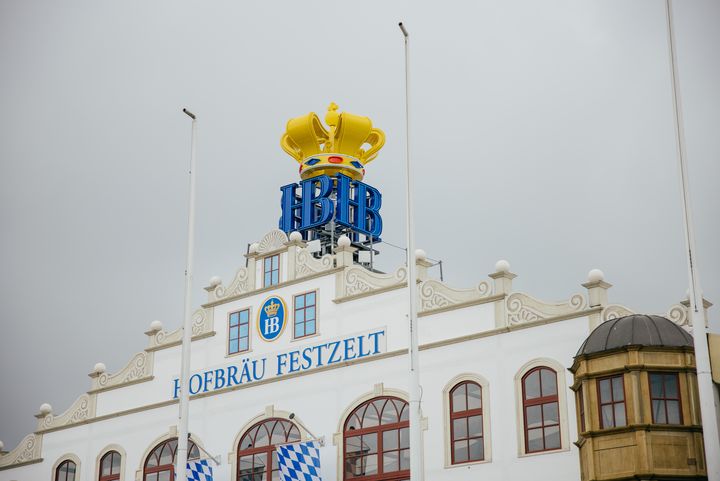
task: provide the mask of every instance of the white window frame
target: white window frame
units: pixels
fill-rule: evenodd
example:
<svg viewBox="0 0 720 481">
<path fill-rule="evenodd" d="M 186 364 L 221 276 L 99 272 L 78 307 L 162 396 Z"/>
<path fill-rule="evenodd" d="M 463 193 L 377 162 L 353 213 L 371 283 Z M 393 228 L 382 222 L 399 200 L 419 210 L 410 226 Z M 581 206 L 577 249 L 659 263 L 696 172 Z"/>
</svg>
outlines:
<svg viewBox="0 0 720 481">
<path fill-rule="evenodd" d="M 120 481 L 124 481 L 125 477 L 126 451 L 122 447 L 116 444 L 111 444 L 104 447 L 99 453 L 96 458 L 95 471 L 93 481 L 97 481 L 100 477 L 101 461 L 103 457 L 107 454 L 112 451 L 118 452 L 121 458 L 120 469 Z"/>
<path fill-rule="evenodd" d="M 75 477 L 75 481 L 81 481 L 81 462 L 78 456 L 72 453 L 65 453 L 57 459 L 55 463 L 53 464 L 50 479 L 53 481 L 57 481 L 56 472 L 58 468 L 63 462 L 67 461 L 71 461 L 75 464 L 76 468 Z"/>
</svg>

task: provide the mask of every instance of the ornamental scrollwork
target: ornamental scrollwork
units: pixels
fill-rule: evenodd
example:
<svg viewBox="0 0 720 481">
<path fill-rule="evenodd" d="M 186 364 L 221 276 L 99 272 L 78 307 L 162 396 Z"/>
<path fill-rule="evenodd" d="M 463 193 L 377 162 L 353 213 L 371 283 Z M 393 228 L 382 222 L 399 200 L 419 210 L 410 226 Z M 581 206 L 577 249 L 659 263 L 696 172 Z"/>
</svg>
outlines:
<svg viewBox="0 0 720 481">
<path fill-rule="evenodd" d="M 152 375 L 152 352 L 144 351 L 135 355 L 125 367 L 116 373 L 110 374 L 103 372 L 93 379 L 91 391 L 110 389 L 119 387 L 125 384 L 142 380 L 149 379 Z"/>
<path fill-rule="evenodd" d="M 458 289 L 452 288 L 436 280 L 426 280 L 419 286 L 420 294 L 420 307 L 421 311 L 427 311 L 471 303 L 478 300 L 488 297 L 492 294 L 492 289 L 489 283 L 484 281 L 479 283 L 476 287 L 467 289 Z"/>
<path fill-rule="evenodd" d="M 688 308 L 680 304 L 671 306 L 666 315 L 667 318 L 676 324 L 682 327 L 691 327 L 690 319 L 688 313 Z"/>
<path fill-rule="evenodd" d="M 601 315 L 601 322 L 603 322 L 634 314 L 634 312 L 628 308 L 624 306 L 617 304 L 612 304 L 607 306 L 602 310 Z"/>
<path fill-rule="evenodd" d="M 316 259 L 306 248 L 299 248 L 296 250 L 295 261 L 295 278 L 302 278 L 317 273 L 329 270 L 334 267 L 334 259 L 332 255 L 328 254 L 323 255 L 320 259 Z"/>
<path fill-rule="evenodd" d="M 263 254 L 285 248 L 285 244 L 289 241 L 287 235 L 282 230 L 276 229 L 266 234 L 261 240 L 258 245 L 257 254 Z"/>
<path fill-rule="evenodd" d="M 404 284 L 407 280 L 407 270 L 405 266 L 398 268 L 393 274 L 381 274 L 370 271 L 360 266 L 354 266 L 347 269 L 344 274 L 345 285 L 344 296 L 349 297 L 394 287 Z"/>
<path fill-rule="evenodd" d="M 523 293 L 513 293 L 506 299 L 506 303 L 508 322 L 511 325 L 537 321 L 541 320 L 575 313 L 582 310 L 586 307 L 586 301 L 584 296 L 580 294 L 573 295 L 568 301 L 557 303 L 550 303 L 542 301 Z"/>
<path fill-rule="evenodd" d="M 211 302 L 233 296 L 248 292 L 252 289 L 249 282 L 249 272 L 247 268 L 241 267 L 236 273 L 235 277 L 228 287 L 226 287 L 221 284 L 217 285 L 214 289 L 210 290 L 210 297 L 209 302 Z"/>
<path fill-rule="evenodd" d="M 0 456 L 0 468 L 26 463 L 41 459 L 42 435 L 33 433 L 28 435 L 11 451 L 4 455 Z"/>
<path fill-rule="evenodd" d="M 192 333 L 193 336 L 197 336 L 211 331 L 213 326 L 212 327 L 212 323 L 213 317 L 212 316 L 213 310 L 210 310 L 201 308 L 196 310 L 193 314 L 191 319 Z"/>
<path fill-rule="evenodd" d="M 213 314 L 214 310 L 211 308 L 200 308 L 193 313 L 191 322 L 192 336 L 197 337 L 212 332 L 213 328 Z M 182 327 L 172 331 L 160 330 L 150 337 L 150 344 L 149 348 L 156 349 L 160 349 L 164 347 L 174 345 L 181 342 L 182 338 Z"/>
<path fill-rule="evenodd" d="M 42 431 L 62 426 L 79 423 L 95 416 L 95 396 L 90 394 L 83 394 L 64 412 L 56 416 L 51 413 L 39 419 L 37 431 Z"/>
</svg>

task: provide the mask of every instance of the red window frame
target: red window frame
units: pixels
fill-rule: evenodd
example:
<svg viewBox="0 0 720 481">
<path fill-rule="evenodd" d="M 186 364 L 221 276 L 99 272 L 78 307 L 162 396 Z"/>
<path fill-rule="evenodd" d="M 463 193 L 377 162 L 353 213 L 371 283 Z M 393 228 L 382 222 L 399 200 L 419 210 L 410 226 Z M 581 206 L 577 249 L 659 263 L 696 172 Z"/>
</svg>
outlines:
<svg viewBox="0 0 720 481">
<path fill-rule="evenodd" d="M 115 457 L 120 458 L 120 463 L 122 462 L 121 455 L 116 451 L 110 451 L 103 455 L 100 461 L 98 477 L 98 481 L 116 481 L 120 479 L 120 473 L 121 467 L 119 464 L 115 473 L 113 469 L 113 462 Z M 110 473 L 106 475 L 103 475 L 103 467 L 105 462 L 109 456 L 109 461 Z"/>
<path fill-rule="evenodd" d="M 545 366 L 538 366 L 526 372 L 521 379 L 522 395 L 525 450 L 526 454 L 560 450 L 562 447 L 562 436 L 560 418 L 560 409 L 559 404 L 557 372 L 552 368 Z M 552 395 L 543 396 L 542 381 L 542 370 L 550 371 L 555 377 L 555 393 Z M 540 396 L 528 400 L 526 390 L 526 381 L 534 372 L 538 372 L 538 387 Z M 529 447 L 529 430 L 541 429 L 543 434 L 543 449 L 536 449 L 531 451 Z M 540 426 L 531 428 L 528 427 L 527 411 L 529 407 L 540 405 L 541 422 Z M 558 427 L 559 447 L 546 448 L 546 437 L 545 432 L 547 428 Z M 558 423 L 546 423 L 544 417 L 544 406 L 554 403 L 557 405 Z"/>
<path fill-rule="evenodd" d="M 58 465 L 55 471 L 55 481 L 76 481 L 77 473 L 77 466 L 75 462 L 71 460 L 65 460 Z M 70 477 L 67 468 L 64 473 L 64 477 L 60 478 L 61 474 L 60 471 L 63 466 L 71 467 L 69 466 L 72 465 L 74 469 L 72 473 L 72 479 Z"/>
<path fill-rule="evenodd" d="M 402 467 L 402 452 L 407 450 L 409 454 L 409 447 L 403 447 L 402 436 L 403 430 L 409 430 L 409 407 L 407 401 L 391 396 L 381 396 L 369 400 L 361 404 L 347 417 L 343 430 L 343 481 L 410 481 L 410 468 L 385 472 L 383 455 L 397 452 L 398 467 Z M 376 442 L 377 447 L 375 455 L 377 459 L 377 473 L 365 475 L 361 473 L 347 477 L 349 465 L 359 458 L 362 464 L 362 458 L 374 455 L 349 456 L 347 450 L 348 438 L 377 434 Z M 379 419 L 376 425 L 365 426 L 366 410 L 373 409 Z M 392 436 L 396 442 L 396 446 L 386 450 L 384 444 L 386 434 L 396 432 L 398 437 Z M 382 419 L 386 409 L 391 409 L 395 411 L 395 421 L 382 425 Z M 353 425 L 355 420 L 361 421 L 358 427 Z M 401 405 L 400 412 L 397 411 L 397 404 Z M 382 405 L 381 409 L 377 409 L 378 405 Z"/>
<path fill-rule="evenodd" d="M 293 319 L 293 339 L 298 339 L 315 335 L 317 332 L 317 289 L 293 296 L 293 310 L 294 314 Z M 296 328 L 299 324 L 303 324 L 303 331 L 305 334 L 300 336 L 296 336 Z M 314 316 L 310 319 L 308 319 L 307 310 L 310 306 L 314 308 Z M 313 331 L 308 333 L 307 325 L 311 320 L 314 324 Z M 301 297 L 303 298 L 303 307 L 296 307 L 297 299 Z M 307 297 L 310 293 L 314 295 L 312 304 L 307 304 Z M 303 312 L 303 321 L 298 322 L 298 312 Z"/>
<path fill-rule="evenodd" d="M 236 311 L 234 311 L 228 314 L 228 354 L 235 354 L 250 351 L 250 309 L 247 308 Z M 247 333 L 244 337 L 240 335 L 240 330 L 241 326 L 247 326 Z M 238 342 L 238 349 L 233 351 L 231 348 L 231 343 L 234 339 Z M 240 348 L 240 343 L 241 339 L 246 339 L 247 348 L 243 349 Z M 238 315 L 238 321 L 236 325 L 233 325 L 232 317 L 234 314 Z M 241 316 L 243 312 L 247 313 L 245 322 L 242 321 Z"/>
<path fill-rule="evenodd" d="M 274 471 L 279 472 L 279 467 L 277 464 L 276 445 L 294 441 L 299 441 L 301 438 L 299 429 L 295 424 L 288 420 L 280 418 L 270 418 L 259 422 L 250 427 L 243 435 L 238 445 L 236 455 L 237 459 L 236 468 L 236 480 L 255 479 L 273 480 L 272 474 Z M 248 476 L 248 473 L 241 473 L 241 457 L 252 456 L 252 467 L 253 473 Z M 260 473 L 254 471 L 255 456 L 264 456 L 265 461 L 262 467 L 262 477 L 257 477 Z M 267 434 L 267 444 L 256 446 L 256 441 L 261 433 Z M 283 436 L 282 442 L 272 442 L 276 432 L 279 435 Z M 242 449 L 249 444 L 253 446 Z M 279 429 L 282 431 L 275 431 Z"/>
<path fill-rule="evenodd" d="M 617 427 L 622 427 L 627 426 L 627 418 L 626 399 L 624 385 L 624 375 L 620 374 L 596 379 L 596 383 L 598 404 L 598 411 L 601 429 L 607 429 Z M 610 390 L 610 400 L 607 402 L 603 402 L 601 386 L 601 382 L 608 382 Z M 619 426 L 616 419 L 615 406 L 622 404 L 622 408 L 625 419 L 625 423 Z M 612 417 L 612 421 L 611 425 L 605 425 L 603 413 L 603 406 L 611 406 Z M 615 398 L 615 389 L 613 381 L 615 379 L 620 379 L 621 381 L 620 385 L 622 389 L 622 400 L 616 401 Z"/>
<path fill-rule="evenodd" d="M 279 284 L 280 280 L 279 268 L 280 254 L 276 254 L 269 256 L 263 258 L 263 287 L 268 287 L 273 286 Z M 273 283 L 273 274 L 277 275 L 276 281 Z M 268 270 L 267 261 L 270 261 L 270 268 Z M 269 276 L 269 282 L 268 279 L 268 274 Z"/>
<path fill-rule="evenodd" d="M 482 401 L 483 399 L 482 386 L 474 381 L 462 381 L 453 387 L 449 393 L 450 407 L 450 435 L 451 464 L 462 464 L 482 461 L 485 459 L 484 444 L 484 434 Z M 469 398 L 466 387 L 470 385 L 476 386 L 480 394 L 480 407 L 469 409 Z M 465 409 L 455 412 L 454 399 L 454 393 L 465 385 Z M 470 459 L 470 447 L 469 445 L 471 440 L 479 440 L 482 447 L 481 457 L 477 459 Z M 457 461 L 455 450 L 456 442 L 461 442 L 465 441 L 468 459 L 463 461 Z M 470 433 L 469 424 L 469 418 L 480 415 L 480 435 L 474 435 Z M 465 437 L 459 437 L 455 431 L 455 420 L 465 419 Z"/>
<path fill-rule="evenodd" d="M 177 438 L 170 438 L 156 445 L 147 457 L 143 466 L 143 481 L 147 481 L 147 476 L 154 473 L 169 472 L 171 481 L 175 479 L 175 465 L 177 450 Z M 199 451 L 193 440 L 188 440 L 188 460 L 199 459 Z M 170 451 L 172 455 L 172 460 L 170 464 L 159 465 L 162 453 L 166 446 Z M 155 455 L 158 462 L 158 466 L 152 466 L 148 467 L 148 463 L 153 455 Z"/>
<path fill-rule="evenodd" d="M 663 424 L 682 425 L 683 423 L 682 403 L 680 391 L 680 386 L 678 373 L 666 372 L 650 372 L 648 375 L 648 379 L 650 394 L 652 420 L 653 424 Z M 673 402 L 677 402 L 679 423 L 670 423 L 669 420 L 668 401 Z M 653 376 L 661 376 L 662 380 L 662 392 L 660 397 L 653 397 L 652 380 Z M 655 400 L 663 403 L 663 409 L 665 416 L 665 422 L 656 421 L 655 410 L 653 406 Z M 674 379 L 676 387 L 677 397 L 668 397 L 666 379 Z"/>
</svg>

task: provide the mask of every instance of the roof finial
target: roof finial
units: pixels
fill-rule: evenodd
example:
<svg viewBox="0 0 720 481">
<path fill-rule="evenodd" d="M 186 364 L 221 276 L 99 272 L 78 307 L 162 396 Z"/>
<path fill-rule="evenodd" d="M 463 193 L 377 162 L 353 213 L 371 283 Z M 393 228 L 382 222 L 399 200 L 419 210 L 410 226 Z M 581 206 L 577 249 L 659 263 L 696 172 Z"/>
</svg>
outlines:
<svg viewBox="0 0 720 481">
<path fill-rule="evenodd" d="M 325 119 L 328 126 L 334 127 L 337 125 L 339 118 L 339 114 L 337 111 L 339 107 L 335 102 L 331 102 L 328 108 Z"/>
</svg>

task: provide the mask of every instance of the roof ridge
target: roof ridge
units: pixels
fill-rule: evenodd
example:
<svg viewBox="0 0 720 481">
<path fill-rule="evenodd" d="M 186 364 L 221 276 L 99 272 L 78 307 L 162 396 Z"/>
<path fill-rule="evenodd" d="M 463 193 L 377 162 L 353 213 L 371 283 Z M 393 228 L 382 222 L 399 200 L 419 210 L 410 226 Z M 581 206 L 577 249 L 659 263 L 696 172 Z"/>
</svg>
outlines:
<svg viewBox="0 0 720 481">
<path fill-rule="evenodd" d="M 659 341 L 661 345 L 665 345 L 667 343 L 666 342 L 663 338 L 663 337 L 662 333 L 658 327 L 658 322 L 653 318 L 656 317 L 661 318 L 661 316 L 646 316 L 648 317 L 653 321 L 652 323 L 654 327 L 657 332 Z"/>
<path fill-rule="evenodd" d="M 610 335 L 613 331 L 617 323 L 622 319 L 629 316 L 624 316 L 619 318 L 615 319 L 611 326 L 609 327 L 608 334 L 607 334 L 603 348 L 603 350 L 606 350 L 609 342 Z"/>
</svg>

